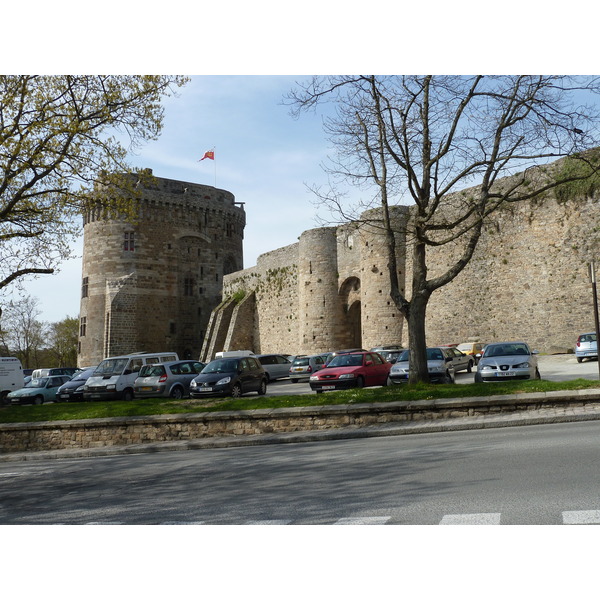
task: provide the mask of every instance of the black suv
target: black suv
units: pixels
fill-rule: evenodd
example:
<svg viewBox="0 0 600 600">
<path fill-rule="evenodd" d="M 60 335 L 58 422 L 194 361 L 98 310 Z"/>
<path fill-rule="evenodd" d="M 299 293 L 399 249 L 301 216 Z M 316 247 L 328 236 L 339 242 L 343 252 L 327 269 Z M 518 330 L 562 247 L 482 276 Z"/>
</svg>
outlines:
<svg viewBox="0 0 600 600">
<path fill-rule="evenodd" d="M 261 395 L 266 394 L 267 375 L 264 369 L 255 357 L 220 358 L 209 362 L 202 371 L 190 384 L 190 398 L 198 398 L 216 396 L 231 396 L 236 398 L 248 392 L 254 391 Z"/>
</svg>

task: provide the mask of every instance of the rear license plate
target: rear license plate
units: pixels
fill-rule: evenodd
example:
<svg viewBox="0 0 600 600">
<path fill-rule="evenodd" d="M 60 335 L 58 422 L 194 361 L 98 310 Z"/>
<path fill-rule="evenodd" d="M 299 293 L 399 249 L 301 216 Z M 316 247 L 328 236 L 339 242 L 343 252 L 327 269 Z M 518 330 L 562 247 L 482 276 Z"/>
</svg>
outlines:
<svg viewBox="0 0 600 600">
<path fill-rule="evenodd" d="M 146 387 L 142 387 L 141 386 L 140 391 L 145 392 L 150 392 L 152 391 L 152 387 L 148 387 L 150 386 Z"/>
<path fill-rule="evenodd" d="M 303 368 L 301 367 L 293 369 L 297 372 L 302 372 L 303 370 Z"/>
<path fill-rule="evenodd" d="M 334 390 L 335 388 L 335 386 L 333 385 L 325 385 L 321 387 L 323 388 L 321 389 L 326 390 Z"/>
</svg>

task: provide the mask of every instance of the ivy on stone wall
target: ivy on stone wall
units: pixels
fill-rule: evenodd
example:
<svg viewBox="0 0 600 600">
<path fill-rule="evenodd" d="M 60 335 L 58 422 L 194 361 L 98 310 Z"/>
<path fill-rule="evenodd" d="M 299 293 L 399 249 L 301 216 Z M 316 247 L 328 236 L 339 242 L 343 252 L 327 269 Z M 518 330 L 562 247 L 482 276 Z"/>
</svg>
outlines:
<svg viewBox="0 0 600 600">
<path fill-rule="evenodd" d="M 581 179 L 562 184 L 555 188 L 555 195 L 558 202 L 566 202 L 570 200 L 592 197 L 600 190 L 600 172 L 593 173 L 593 165 L 598 165 L 600 162 L 600 148 L 587 152 L 585 155 L 586 161 L 580 159 L 584 155 L 577 154 L 565 159 L 555 175 L 556 180 L 563 179 L 569 177 L 579 177 L 589 175 L 587 179 Z"/>
</svg>

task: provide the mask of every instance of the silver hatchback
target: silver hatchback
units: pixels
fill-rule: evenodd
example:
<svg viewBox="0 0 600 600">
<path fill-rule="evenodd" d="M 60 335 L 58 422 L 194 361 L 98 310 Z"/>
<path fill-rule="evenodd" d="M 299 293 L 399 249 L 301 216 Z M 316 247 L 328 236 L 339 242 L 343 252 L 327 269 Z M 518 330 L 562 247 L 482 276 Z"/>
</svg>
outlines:
<svg viewBox="0 0 600 600">
<path fill-rule="evenodd" d="M 584 358 L 597 358 L 598 354 L 597 347 L 596 332 L 589 332 L 591 333 L 579 334 L 575 347 L 575 353 L 578 363 L 582 362 Z"/>
<path fill-rule="evenodd" d="M 311 355 L 309 356 L 296 357 L 289 368 L 289 377 L 291 382 L 295 383 L 303 379 L 308 379 L 313 374 L 323 368 L 325 364 L 325 360 L 322 355 Z"/>
<path fill-rule="evenodd" d="M 183 361 L 174 361 L 156 364 L 145 365 L 140 369 L 139 374 L 134 383 L 134 396 L 139 398 L 166 397 L 178 399 L 189 395 L 190 382 L 199 374 L 206 365 L 198 361 L 185 360 Z"/>
</svg>

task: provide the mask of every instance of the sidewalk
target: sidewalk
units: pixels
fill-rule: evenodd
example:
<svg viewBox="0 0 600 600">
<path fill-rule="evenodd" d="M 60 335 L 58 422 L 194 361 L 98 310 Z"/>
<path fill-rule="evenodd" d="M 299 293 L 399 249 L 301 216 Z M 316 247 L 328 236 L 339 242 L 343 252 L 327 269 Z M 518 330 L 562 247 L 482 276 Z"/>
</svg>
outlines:
<svg viewBox="0 0 600 600">
<path fill-rule="evenodd" d="M 574 407 L 566 406 L 508 413 L 423 421 L 415 421 L 357 428 L 346 428 L 317 431 L 303 431 L 290 433 L 216 437 L 185 441 L 148 443 L 125 446 L 110 446 L 87 449 L 76 449 L 0 454 L 0 462 L 41 460 L 61 458 L 72 458 L 106 456 L 203 449 L 314 442 L 332 440 L 351 439 L 481 429 L 600 420 L 600 407 Z"/>
</svg>

